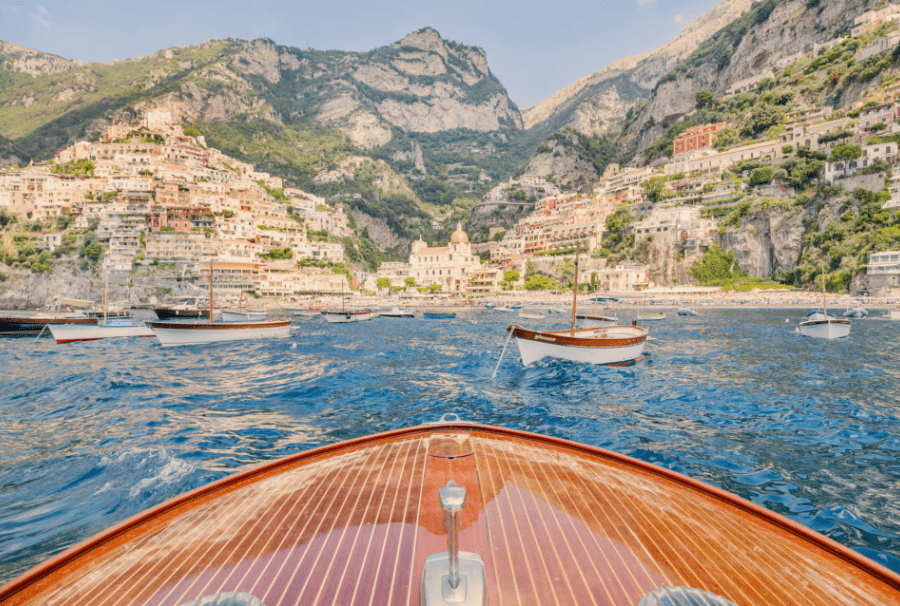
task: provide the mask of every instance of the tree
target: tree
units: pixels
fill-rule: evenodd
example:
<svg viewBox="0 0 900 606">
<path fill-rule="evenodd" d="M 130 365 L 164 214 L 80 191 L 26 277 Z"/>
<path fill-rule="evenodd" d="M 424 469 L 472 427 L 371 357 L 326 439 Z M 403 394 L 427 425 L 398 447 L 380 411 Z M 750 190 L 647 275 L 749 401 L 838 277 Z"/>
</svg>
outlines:
<svg viewBox="0 0 900 606">
<path fill-rule="evenodd" d="M 754 170 L 749 179 L 749 185 L 752 187 L 772 182 L 774 170 L 772 167 L 762 167 Z"/>
<path fill-rule="evenodd" d="M 411 277 L 407 277 L 404 281 L 405 285 L 408 287 L 414 287 L 416 283 L 415 279 Z"/>
<path fill-rule="evenodd" d="M 379 291 L 383 291 L 391 288 L 391 284 L 390 279 L 382 277 L 376 280 L 376 286 Z"/>
<path fill-rule="evenodd" d="M 827 158 L 830 163 L 843 162 L 844 166 L 843 169 L 845 177 L 849 167 L 849 163 L 861 157 L 862 153 L 860 145 L 842 144 L 833 148 L 831 155 Z"/>
<path fill-rule="evenodd" d="M 553 290 L 557 288 L 557 282 L 549 277 L 541 275 L 533 275 L 525 284 L 525 289 L 530 291 L 547 290 Z"/>
<path fill-rule="evenodd" d="M 509 270 L 504 272 L 504 280 L 509 283 L 513 282 L 517 282 L 520 278 L 520 273 L 516 270 Z"/>
<path fill-rule="evenodd" d="M 696 108 L 701 109 L 714 106 L 715 102 L 714 94 L 710 91 L 706 90 L 702 90 L 695 93 Z"/>
<path fill-rule="evenodd" d="M 718 243 L 714 243 L 706 252 L 700 260 L 692 266 L 689 272 L 697 279 L 700 284 L 721 284 L 733 282 L 735 278 L 746 277 L 747 273 L 742 271 L 736 265 L 733 251 L 725 252 Z"/>
</svg>

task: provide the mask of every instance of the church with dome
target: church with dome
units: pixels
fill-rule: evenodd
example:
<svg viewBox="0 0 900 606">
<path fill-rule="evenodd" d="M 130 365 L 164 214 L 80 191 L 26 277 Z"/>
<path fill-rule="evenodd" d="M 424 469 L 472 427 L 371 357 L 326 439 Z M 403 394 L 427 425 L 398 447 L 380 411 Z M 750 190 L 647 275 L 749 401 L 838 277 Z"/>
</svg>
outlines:
<svg viewBox="0 0 900 606">
<path fill-rule="evenodd" d="M 388 278 L 393 286 L 397 287 L 405 285 L 408 278 L 412 278 L 418 288 L 440 285 L 443 293 L 487 292 L 503 279 L 501 270 L 482 267 L 480 258 L 472 253 L 468 236 L 459 223 L 446 246 L 430 247 L 420 238 L 411 244 L 411 252 L 408 263 L 387 262 L 383 263 L 376 274 L 369 277 L 366 284 L 367 288 L 374 290 L 378 278 Z"/>
<path fill-rule="evenodd" d="M 481 259 L 471 253 L 471 246 L 467 235 L 459 223 L 455 232 L 452 234 L 448 245 L 440 247 L 429 247 L 421 238 L 412 244 L 409 266 L 409 275 L 415 279 L 416 285 L 426 287 L 433 284 L 441 284 L 443 292 L 454 293 L 467 292 L 469 281 L 481 268 Z"/>
</svg>

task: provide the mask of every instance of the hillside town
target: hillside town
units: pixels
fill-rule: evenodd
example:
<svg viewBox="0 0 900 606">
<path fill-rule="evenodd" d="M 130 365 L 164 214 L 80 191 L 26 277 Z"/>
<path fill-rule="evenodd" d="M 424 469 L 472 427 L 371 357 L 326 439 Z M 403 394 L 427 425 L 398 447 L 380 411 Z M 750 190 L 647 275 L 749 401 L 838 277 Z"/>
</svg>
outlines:
<svg viewBox="0 0 900 606">
<path fill-rule="evenodd" d="M 793 157 L 819 154 L 824 166 L 813 181 L 851 190 L 891 191 L 883 209 L 900 208 L 900 81 L 890 81 L 857 102 L 839 110 L 830 105 L 810 106 L 796 98 L 779 126 L 768 131 L 768 139 L 731 147 L 716 146 L 720 135 L 729 125 L 724 122 L 694 125 L 673 138 L 671 154 L 642 166 L 639 157 L 625 165 L 610 163 L 591 193 L 565 193 L 550 179 L 525 175 L 502 184 L 484 196 L 484 204 L 506 205 L 508 192 L 518 191 L 536 200 L 511 229 L 490 229 L 487 241 L 472 243 L 460 223 L 446 245 L 414 241 L 407 262 L 387 261 L 373 274 L 346 263 L 343 238 L 355 234 L 340 198 L 327 199 L 284 185 L 282 180 L 208 146 L 202 133 L 176 124 L 166 109 L 150 109 L 137 124 L 108 126 L 97 142 L 82 141 L 57 152 L 51 162 L 0 171 L 0 211 L 42 227 L 33 244 L 51 254 L 77 243 L 67 228 L 94 233 L 103 246 L 103 266 L 126 275 L 145 267 L 168 267 L 180 290 L 198 282 L 212 268 L 214 289 L 229 299 L 246 292 L 286 300 L 301 296 L 342 293 L 345 289 L 478 295 L 525 287 L 527 276 L 548 260 L 580 250 L 588 260 L 578 277 L 603 291 L 634 291 L 672 282 L 672 275 L 633 254 L 613 255 L 609 247 L 619 239 L 632 251 L 651 243 L 672 259 L 698 259 L 716 240 L 722 218 L 731 207 L 751 201 L 795 199 L 798 193 L 776 166 Z M 854 35 L 860 35 L 899 19 L 900 7 L 893 5 L 856 17 Z M 762 87 L 773 74 L 763 73 L 730 86 L 715 98 L 719 103 Z M 858 62 L 891 51 L 900 34 L 893 32 L 856 51 Z M 838 38 L 809 50 L 807 56 L 820 55 L 847 39 Z M 879 262 L 870 269 L 883 276 L 900 272 Z M 6 233 L 3 249 L 15 250 L 19 236 Z"/>
</svg>

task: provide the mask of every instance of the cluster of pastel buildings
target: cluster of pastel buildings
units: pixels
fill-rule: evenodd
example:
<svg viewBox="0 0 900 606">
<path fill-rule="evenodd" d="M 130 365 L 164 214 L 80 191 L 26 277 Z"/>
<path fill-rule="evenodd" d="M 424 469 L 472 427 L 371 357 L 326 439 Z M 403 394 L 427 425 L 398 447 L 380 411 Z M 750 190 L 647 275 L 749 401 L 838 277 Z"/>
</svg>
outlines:
<svg viewBox="0 0 900 606">
<path fill-rule="evenodd" d="M 167 263 L 189 283 L 212 263 L 216 289 L 226 296 L 250 289 L 268 296 L 286 297 L 305 292 L 339 292 L 346 280 L 343 274 L 334 273 L 327 265 L 344 261 L 343 243 L 311 240 L 308 231 L 340 236 L 351 234 L 342 204 L 328 207 L 323 199 L 297 189 L 283 188 L 281 179 L 256 170 L 251 166 L 207 146 L 202 136 L 186 136 L 167 111 L 153 110 L 137 125 L 108 127 L 99 142 L 80 142 L 57 153 L 52 165 L 36 165 L 0 172 L 0 208 L 32 222 L 71 216 L 75 228 L 93 228 L 98 238 L 108 246 L 104 264 L 112 271 L 131 271 L 136 268 Z M 57 230 L 41 234 L 42 244 L 51 251 L 64 244 L 63 233 Z M 270 250 L 291 248 L 292 259 L 271 258 Z M 88 162 L 93 166 L 93 174 L 70 170 Z M 276 200 L 271 191 L 281 189 L 286 200 Z M 297 261 L 314 261 L 301 268 Z"/>
</svg>

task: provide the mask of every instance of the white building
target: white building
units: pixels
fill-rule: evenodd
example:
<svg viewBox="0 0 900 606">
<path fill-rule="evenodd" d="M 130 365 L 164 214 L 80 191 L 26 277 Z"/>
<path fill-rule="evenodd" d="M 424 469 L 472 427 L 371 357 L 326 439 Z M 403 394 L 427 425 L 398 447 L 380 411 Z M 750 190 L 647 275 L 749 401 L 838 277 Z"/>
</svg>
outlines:
<svg viewBox="0 0 900 606">
<path fill-rule="evenodd" d="M 467 291 L 470 278 L 481 268 L 480 259 L 471 253 L 471 246 L 467 236 L 459 223 L 456 231 L 452 234 L 448 246 L 442 247 L 428 247 L 421 238 L 412 244 L 412 251 L 410 257 L 410 277 L 414 278 L 417 286 L 441 285 L 444 293 L 458 293 Z"/>
<path fill-rule="evenodd" d="M 900 274 L 900 251 L 895 250 L 876 253 L 872 253 L 867 268 L 867 276 L 876 276 L 895 275 Z"/>
</svg>

